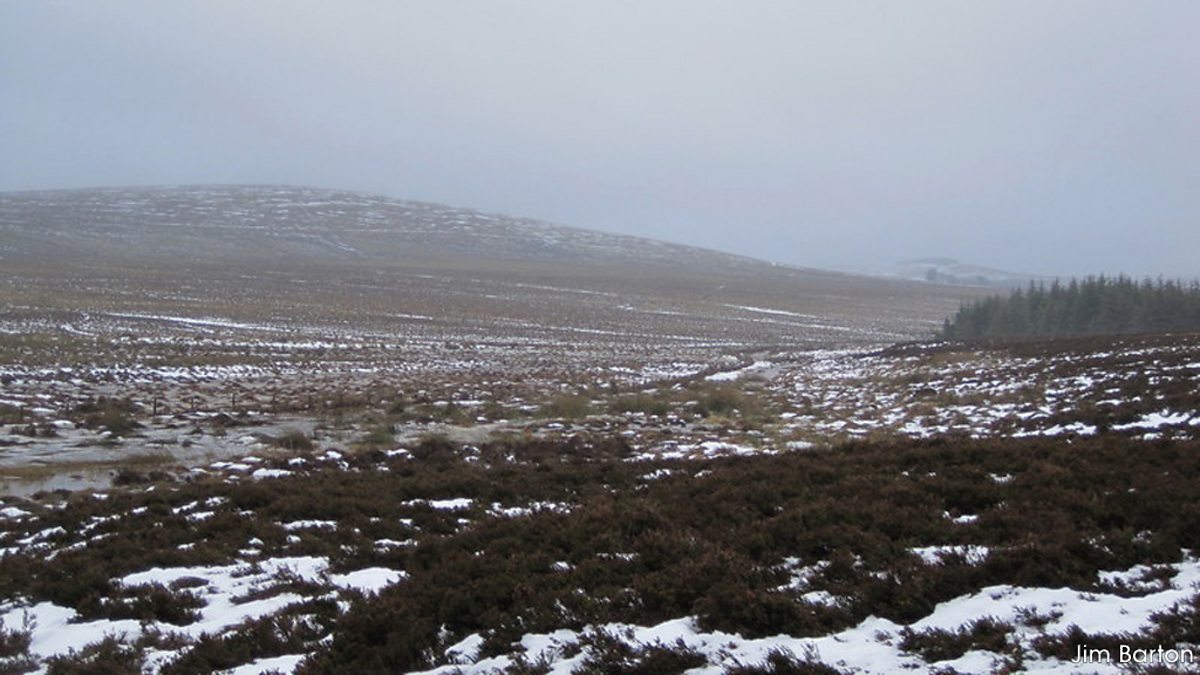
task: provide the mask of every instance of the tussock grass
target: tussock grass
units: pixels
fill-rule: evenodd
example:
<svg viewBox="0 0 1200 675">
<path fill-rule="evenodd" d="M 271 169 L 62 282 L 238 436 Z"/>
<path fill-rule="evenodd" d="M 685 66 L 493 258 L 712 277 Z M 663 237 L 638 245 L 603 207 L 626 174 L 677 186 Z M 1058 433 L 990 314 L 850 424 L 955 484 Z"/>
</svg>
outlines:
<svg viewBox="0 0 1200 675">
<path fill-rule="evenodd" d="M 619 395 L 609 402 L 609 411 L 618 414 L 636 412 L 644 413 L 650 415 L 664 416 L 673 408 L 673 402 L 667 397 L 660 394 L 650 394 L 643 392 L 632 394 Z"/>
<path fill-rule="evenodd" d="M 581 419 L 588 416 L 592 410 L 592 405 L 590 397 L 580 394 L 562 394 L 554 397 L 539 409 L 539 415 L 543 417 L 570 420 Z"/>
<path fill-rule="evenodd" d="M 314 446 L 312 437 L 300 430 L 296 429 L 286 429 L 278 436 L 266 439 L 271 445 L 290 452 L 301 452 L 313 450 Z"/>
<path fill-rule="evenodd" d="M 117 436 L 123 436 L 128 434 L 141 426 L 134 418 L 135 406 L 129 399 L 118 399 L 101 396 L 75 407 L 75 413 L 82 416 L 82 421 L 85 426 L 94 429 L 105 429 Z"/>
</svg>

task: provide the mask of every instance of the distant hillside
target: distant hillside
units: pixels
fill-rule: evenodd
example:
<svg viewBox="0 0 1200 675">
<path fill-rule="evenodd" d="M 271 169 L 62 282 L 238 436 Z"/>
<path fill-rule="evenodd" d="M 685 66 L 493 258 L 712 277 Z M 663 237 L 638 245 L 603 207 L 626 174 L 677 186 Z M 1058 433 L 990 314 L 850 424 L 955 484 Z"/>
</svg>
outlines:
<svg viewBox="0 0 1200 675">
<path fill-rule="evenodd" d="M 924 257 L 900 261 L 888 266 L 868 269 L 854 269 L 861 274 L 919 282 L 952 285 L 983 286 L 1005 288 L 1013 288 L 1026 285 L 1031 281 L 1051 280 L 1042 276 L 967 263 L 952 258 L 942 257 Z"/>
<path fill-rule="evenodd" d="M 210 187 L 130 188 L 0 193 L 0 256 L 13 257 L 222 260 L 411 261 L 434 257 L 560 263 L 583 262 L 628 265 L 660 264 L 697 266 L 728 271 L 765 268 L 765 263 L 709 250 L 641 238 L 559 226 L 533 220 L 488 214 L 468 209 L 333 190 L 266 186 L 218 186 Z"/>
<path fill-rule="evenodd" d="M 548 330 L 586 331 L 583 335 L 642 336 L 715 345 L 714 339 L 744 345 L 817 340 L 823 345 L 929 336 L 963 300 L 980 296 L 979 290 L 790 267 L 685 245 L 579 229 L 455 207 L 333 190 L 269 186 L 199 186 L 0 193 L 0 258 L 10 283 L 0 289 L 0 315 L 36 308 L 41 311 L 165 314 L 256 323 L 269 316 L 276 326 L 292 328 L 299 320 L 345 330 L 397 332 L 396 321 L 427 327 L 434 320 L 493 336 L 501 332 L 541 337 Z"/>
</svg>

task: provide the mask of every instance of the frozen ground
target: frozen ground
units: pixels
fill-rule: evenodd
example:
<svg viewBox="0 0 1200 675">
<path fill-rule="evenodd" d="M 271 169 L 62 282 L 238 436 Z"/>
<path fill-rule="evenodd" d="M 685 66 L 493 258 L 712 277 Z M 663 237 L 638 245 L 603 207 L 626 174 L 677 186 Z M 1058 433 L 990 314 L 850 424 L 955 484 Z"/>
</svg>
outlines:
<svg viewBox="0 0 1200 675">
<path fill-rule="evenodd" d="M 0 204 L 0 559 L 54 564 L 133 536 L 160 560 L 87 581 L 105 592 L 104 600 L 9 570 L 0 579 L 37 597 L 12 592 L 0 600 L 3 631 L 26 631 L 32 670 L 113 637 L 141 645 L 151 672 L 186 664 L 192 652 L 264 627 L 289 635 L 265 656 L 236 660 L 234 672 L 291 671 L 331 641 L 332 622 L 371 595 L 405 588 L 423 552 L 482 528 L 579 510 L 582 498 L 575 491 L 517 499 L 451 490 L 396 496 L 386 517 L 285 497 L 289 483 L 406 472 L 430 458 L 496 472 L 608 462 L 634 475 L 633 496 L 765 457 L 784 458 L 892 443 L 1000 441 L 1191 447 L 1200 432 L 1200 337 L 1187 335 L 973 345 L 920 343 L 973 289 L 887 282 L 780 267 L 705 251 L 430 205 L 329 192 L 272 187 L 3 194 Z M 533 662 L 555 673 L 571 672 L 615 640 L 631 650 L 678 649 L 704 661 L 689 672 L 715 673 L 784 652 L 853 672 L 990 672 L 1013 665 L 1036 672 L 1077 672 L 1078 667 L 1044 647 L 1077 627 L 1089 633 L 1145 634 L 1157 613 L 1176 610 L 1186 619 L 1200 574 L 1194 551 L 1121 524 L 1113 537 L 1154 549 L 1135 567 L 1097 571 L 1088 589 L 1010 584 L 975 588 L 906 623 L 871 616 L 823 634 L 755 637 L 703 628 L 694 611 L 643 624 L 613 622 L 526 633 L 506 648 L 481 654 L 487 631 L 458 635 L 428 659 L 438 673 L 480 673 Z M 972 535 L 990 522 L 982 507 L 936 506 L 938 537 L 907 543 L 891 553 L 916 570 L 979 568 L 1005 552 Z M 837 559 L 789 554 L 774 571 L 787 581 L 776 590 L 817 611 L 844 612 L 852 600 L 829 579 Z M 911 635 L 961 631 L 987 616 L 1011 627 L 1004 650 L 975 646 L 948 660 L 929 655 Z M 1021 488 L 1029 477 L 1000 469 L 977 477 L 983 491 Z M 237 487 L 243 503 L 209 495 L 174 504 L 172 494 Z M 620 548 L 606 552 L 606 565 L 635 562 L 637 555 Z M 936 467 L 896 473 L 905 480 L 938 480 Z M 541 562 L 565 576 L 578 565 L 559 556 Z M 75 529 L 63 517 L 98 509 Z"/>
<path fill-rule="evenodd" d="M 471 635 L 444 650 L 449 665 L 426 671 L 426 675 L 483 674 L 505 671 L 518 663 L 513 657 L 547 665 L 549 673 L 566 675 L 583 666 L 591 654 L 582 637 L 604 633 L 634 648 L 665 647 L 692 649 L 707 659 L 707 665 L 687 670 L 693 675 L 720 673 L 733 666 L 764 662 L 772 652 L 785 652 L 857 673 L 934 672 L 992 673 L 1012 663 L 1011 654 L 975 649 L 953 659 L 930 662 L 900 647 L 904 631 L 957 630 L 984 616 L 1017 626 L 1011 637 L 1021 655 L 1022 672 L 1077 673 L 1084 666 L 1076 661 L 1042 656 L 1031 645 L 1036 639 L 1063 635 L 1075 626 L 1089 633 L 1137 634 L 1153 627 L 1152 614 L 1187 603 L 1200 589 L 1200 562 L 1188 556 L 1183 563 L 1163 567 L 1171 573 L 1169 583 L 1147 594 L 1134 596 L 1076 591 L 1071 589 L 994 586 L 942 603 L 931 614 L 906 626 L 873 617 L 852 628 L 818 638 L 774 637 L 748 639 L 736 634 L 702 631 L 689 616 L 651 626 L 611 624 L 520 637 L 512 656 L 478 657 L 483 636 Z M 132 643 L 146 634 L 166 632 L 187 640 L 216 634 L 242 623 L 303 606 L 306 599 L 338 597 L 339 592 L 374 593 L 405 580 L 405 572 L 383 568 L 367 568 L 341 574 L 329 574 L 327 560 L 311 557 L 255 559 L 251 549 L 247 559 L 223 566 L 154 568 L 115 580 L 118 586 L 128 588 L 158 584 L 179 588 L 181 580 L 201 606 L 193 621 L 183 625 L 129 620 L 78 621 L 73 610 L 46 602 L 30 605 L 17 601 L 0 606 L 0 621 L 4 627 L 31 627 L 31 653 L 41 658 L 77 651 L 110 637 Z M 290 671 L 307 655 L 298 654 L 247 663 L 235 672 Z M 186 648 L 154 651 L 149 660 L 152 668 L 178 658 Z M 1127 664 L 1099 663 L 1087 666 L 1088 672 L 1127 673 Z M 1105 577 L 1139 578 L 1139 569 L 1109 572 Z M 298 581 L 308 584 L 304 595 L 285 590 Z"/>
<path fill-rule="evenodd" d="M 384 450 L 384 457 L 418 461 L 411 452 L 422 437 L 442 436 L 463 461 L 490 464 L 477 447 L 503 438 L 542 438 L 560 448 L 587 447 L 597 438 L 619 438 L 629 446 L 626 461 L 648 463 L 639 480 L 647 484 L 689 472 L 686 462 L 723 457 L 819 452 L 845 442 L 905 438 L 1053 438 L 1065 443 L 1094 438 L 1171 443 L 1197 438 L 1200 420 L 1195 393 L 1200 371 L 1200 343 L 1193 337 L 1158 337 L 1015 344 L 989 349 L 942 344 L 832 350 L 793 349 L 674 358 L 660 369 L 610 369 L 600 381 L 588 381 L 589 370 L 567 377 L 528 376 L 516 383 L 497 373 L 473 380 L 431 369 L 370 395 L 332 405 L 333 391 L 353 391 L 356 374 L 314 372 L 308 383 L 336 382 L 311 409 L 299 401 L 273 409 L 253 379 L 213 378 L 206 388 L 185 377 L 106 379 L 113 371 L 79 369 L 44 379 L 10 370 L 4 405 L 24 416 L 1 434 L 15 495 L 27 495 L 50 478 L 20 472 L 62 464 L 69 477 L 90 468 L 101 472 L 78 487 L 102 487 L 120 469 L 141 482 L 154 469 L 182 480 L 273 481 L 324 470 L 352 470 L 347 454 Z M 448 646 L 435 673 L 487 673 L 536 662 L 556 673 L 574 672 L 612 638 L 634 651 L 671 648 L 702 656 L 705 664 L 688 672 L 712 674 L 786 653 L 855 673 L 938 672 L 988 673 L 1019 664 L 1027 672 L 1079 672 L 1080 664 L 1045 653 L 1044 640 L 1069 638 L 1070 631 L 1135 636 L 1153 628 L 1152 615 L 1184 606 L 1200 590 L 1200 564 L 1185 550 L 1181 562 L 1106 571 L 1096 575 L 1097 590 L 1009 585 L 988 586 L 943 603 L 928 615 L 907 624 L 873 617 L 829 635 L 756 637 L 702 629 L 691 615 L 652 625 L 609 624 L 524 635 L 509 654 L 477 656 L 478 635 Z M 327 556 L 263 554 L 261 541 L 251 537 L 231 560 L 215 565 L 149 568 L 113 579 L 117 590 L 153 585 L 183 590 L 195 598 L 196 614 L 172 624 L 116 619 L 76 620 L 71 606 L 9 598 L 3 608 L 5 627 L 32 627 L 30 653 L 41 659 L 70 653 L 113 634 L 156 644 L 146 661 L 153 670 L 183 656 L 200 635 L 240 629 L 244 622 L 282 617 L 300 623 L 318 601 L 345 607 L 355 596 L 406 583 L 407 571 L 373 564 L 331 572 Z M 536 512 L 571 512 L 570 502 L 486 503 L 469 493 L 401 501 L 413 513 L 440 513 L 464 532 L 481 518 L 522 518 Z M 910 632 L 963 631 L 982 617 L 1012 626 L 1003 651 L 973 648 L 947 660 L 927 657 L 904 641 Z M 74 412 L 100 388 L 115 384 L 123 391 L 157 391 L 159 415 L 148 414 L 146 398 L 136 399 L 130 415 L 141 426 L 116 437 Z M 29 528 L 0 542 L 0 555 L 37 554 L 49 560 L 104 536 L 110 521 L 100 519 L 95 533 Z M 829 561 L 784 561 L 793 578 L 786 588 L 805 602 L 837 608 L 849 600 L 810 583 Z M 992 553 L 988 546 L 945 542 L 910 549 L 923 565 L 984 564 Z M 342 532 L 337 518 L 291 518 L 276 523 L 298 547 L 314 532 Z M 220 500 L 185 504 L 172 510 L 188 522 L 205 523 L 229 509 Z M 291 671 L 308 653 L 299 652 L 245 663 L 238 672 Z M 409 534 L 382 536 L 371 545 L 381 552 L 417 546 L 422 533 L 416 524 Z M 32 522 L 31 506 L 11 498 L 0 514 L 14 523 Z M 976 528 L 980 515 L 959 508 L 943 515 L 955 528 Z M 301 457 L 278 440 L 286 432 L 299 433 L 313 444 Z M 154 462 L 128 464 L 128 455 L 154 451 L 164 455 Z M 1088 672 L 1126 672 L 1118 663 L 1089 664 Z M 986 478 L 997 486 L 1012 485 L 1013 474 L 999 471 Z M 23 429 L 30 424 L 55 431 L 48 438 Z M 272 392 L 286 391 L 276 378 Z M 373 372 L 363 382 L 381 382 Z"/>
<path fill-rule="evenodd" d="M 583 631 L 561 630 L 551 634 L 527 634 L 518 641 L 519 652 L 479 659 L 477 652 L 483 637 L 474 634 L 446 649 L 446 658 L 453 664 L 426 671 L 422 675 L 482 675 L 506 670 L 521 660 L 546 665 L 550 674 L 567 675 L 581 669 L 592 655 L 587 637 L 604 633 L 636 649 L 671 647 L 694 651 L 705 658 L 708 664 L 686 670 L 689 675 L 717 675 L 735 667 L 766 662 L 772 653 L 782 652 L 856 673 L 885 675 L 889 673 L 993 673 L 1013 668 L 1013 656 L 975 648 L 956 658 L 930 662 L 900 647 L 904 631 L 958 630 L 983 616 L 1018 626 L 1011 636 L 1021 654 L 1020 671 L 1039 673 L 1126 673 L 1136 663 L 1085 663 L 1040 655 L 1030 644 L 1037 639 L 1066 633 L 1073 626 L 1088 632 L 1136 634 L 1153 626 L 1152 613 L 1190 601 L 1200 587 L 1200 562 L 1191 558 L 1171 568 L 1175 575 L 1168 588 L 1140 597 L 1078 592 L 1068 589 L 995 586 L 942 603 L 928 616 L 905 627 L 873 616 L 852 628 L 819 638 L 771 637 L 750 640 L 736 634 L 702 631 L 693 618 L 685 617 L 651 626 L 616 624 L 589 627 Z M 1166 649 L 1156 664 L 1185 667 L 1196 664 L 1186 660 L 1185 648 Z M 1053 616 L 1046 622 L 1030 622 L 1031 617 Z M 1146 654 L 1147 664 L 1156 657 Z M 1113 574 L 1135 574 L 1135 570 Z"/>
<path fill-rule="evenodd" d="M 811 349 L 803 345 L 749 352 L 745 345 L 631 344 L 595 337 L 570 343 L 549 338 L 481 336 L 475 339 L 376 342 L 360 337 L 286 339 L 221 326 L 219 334 L 194 334 L 195 323 L 123 318 L 115 325 L 93 320 L 86 346 L 61 333 L 16 333 L 0 336 L 14 346 L 31 340 L 60 345 L 61 357 L 40 350 L 37 364 L 11 363 L 0 367 L 0 474 L 11 492 L 102 484 L 115 468 L 131 463 L 187 468 L 250 452 L 279 452 L 279 438 L 298 431 L 326 447 L 349 447 L 383 423 L 389 431 L 376 443 L 412 441 L 431 432 L 476 445 L 498 435 L 529 433 L 559 437 L 585 430 L 621 434 L 644 456 L 676 456 L 785 451 L 888 436 L 1057 437 L 1068 439 L 1105 432 L 1148 440 L 1194 437 L 1200 429 L 1194 385 L 1200 369 L 1200 346 L 1194 338 L 1116 340 L 979 349 L 940 345 L 900 348 Z M 123 401 L 130 428 L 114 432 L 95 408 L 100 400 Z M 710 410 L 715 391 L 737 391 L 721 410 Z M 580 399 L 576 410 L 560 411 L 554 402 L 565 397 Z M 87 363 L 96 353 L 129 365 Z"/>
<path fill-rule="evenodd" d="M 148 559 L 208 558 L 225 549 L 223 563 L 139 564 L 108 579 L 108 597 L 97 606 L 15 596 L 0 603 L 0 627 L 26 635 L 33 665 L 84 653 L 107 640 L 138 646 L 148 672 L 188 672 L 190 651 L 277 630 L 278 640 L 262 637 L 270 654 L 241 661 L 234 672 L 291 671 L 328 640 L 331 620 L 377 594 L 419 592 L 439 572 L 423 563 L 423 549 L 435 550 L 448 538 L 461 538 L 473 547 L 491 547 L 477 534 L 499 522 L 575 512 L 582 504 L 546 500 L 493 502 L 450 480 L 426 497 L 360 502 L 382 510 L 369 517 L 328 518 L 348 503 L 290 504 L 286 493 L 303 483 L 277 483 L 301 476 L 320 481 L 329 471 L 346 476 L 398 473 L 423 460 L 403 447 L 364 461 L 333 450 L 268 460 L 253 455 L 212 463 L 192 476 L 239 487 L 224 496 L 188 499 L 177 485 L 158 483 L 30 501 L 9 498 L 0 513 L 0 559 L 37 558 L 44 567 L 112 545 L 113 537 L 137 537 L 157 529 L 171 533 L 149 538 L 137 554 Z M 696 675 L 762 663 L 778 655 L 824 664 L 846 673 L 874 673 L 1129 672 L 1129 665 L 1105 661 L 1081 665 L 1072 658 L 1074 643 L 1116 641 L 1142 649 L 1162 624 L 1194 626 L 1200 591 L 1200 563 L 1189 549 L 1172 553 L 1152 548 L 1155 532 L 1136 532 L 1131 543 L 1119 528 L 1093 544 L 1097 551 L 1116 545 L 1143 545 L 1172 561 L 1098 570 L 1079 585 L 990 584 L 942 601 L 925 614 L 903 621 L 872 616 L 824 634 L 755 636 L 704 628 L 700 617 L 684 615 L 654 623 L 609 622 L 578 626 L 564 607 L 563 628 L 520 634 L 499 654 L 488 630 L 447 638 L 430 660 L 443 665 L 423 671 L 437 674 L 515 672 L 532 663 L 551 673 L 573 673 L 623 645 L 632 664 L 658 650 L 686 654 Z M 784 583 L 773 592 L 814 608 L 843 609 L 865 601 L 834 569 L 847 563 L 833 558 L 785 558 L 775 567 Z M 1004 547 L 949 543 L 917 546 L 898 552 L 898 570 L 950 570 L 951 578 L 991 564 Z M 1002 501 L 982 514 L 944 511 L 944 542 L 979 536 L 1006 515 Z M 637 479 L 644 484 L 692 474 L 698 462 L 707 467 L 693 478 L 723 470 L 697 454 L 665 460 L 636 458 L 658 467 Z M 570 561 L 546 556 L 541 561 L 550 575 L 574 573 L 584 551 L 569 550 Z M 469 463 L 529 462 L 524 456 L 504 457 L 468 446 L 459 449 Z M 602 553 L 602 567 L 639 564 L 649 550 Z M 850 567 L 885 584 L 894 571 L 875 571 L 857 556 Z M 94 513 L 72 528 L 53 524 L 83 507 Z M 1012 491 L 1014 475 L 1004 472 L 983 481 Z M 1197 645 L 1183 642 L 1163 644 L 1168 660 Z M 285 495 L 277 505 L 263 500 L 253 485 Z M 929 645 L 960 644 L 946 656 Z M 138 618 L 103 618 L 122 613 L 150 612 Z M 307 511 L 324 517 L 296 518 Z M 422 570 L 415 579 L 405 567 Z"/>
</svg>

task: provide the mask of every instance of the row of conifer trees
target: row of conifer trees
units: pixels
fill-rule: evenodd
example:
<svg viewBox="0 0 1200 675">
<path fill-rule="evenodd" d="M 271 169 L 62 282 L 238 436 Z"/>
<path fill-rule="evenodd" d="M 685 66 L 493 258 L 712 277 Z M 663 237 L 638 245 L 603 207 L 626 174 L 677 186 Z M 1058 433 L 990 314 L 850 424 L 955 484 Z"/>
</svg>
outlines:
<svg viewBox="0 0 1200 675">
<path fill-rule="evenodd" d="M 1200 330 L 1200 282 L 1186 284 L 1178 281 L 1150 280 L 1137 281 L 1125 276 L 1110 277 L 1098 276 L 1062 283 L 1056 280 L 1050 284 L 1031 283 L 1028 288 L 1014 290 L 1009 296 L 994 296 L 963 305 L 955 315 L 944 322 L 940 337 L 950 339 L 1020 336 L 1058 336 Z"/>
</svg>

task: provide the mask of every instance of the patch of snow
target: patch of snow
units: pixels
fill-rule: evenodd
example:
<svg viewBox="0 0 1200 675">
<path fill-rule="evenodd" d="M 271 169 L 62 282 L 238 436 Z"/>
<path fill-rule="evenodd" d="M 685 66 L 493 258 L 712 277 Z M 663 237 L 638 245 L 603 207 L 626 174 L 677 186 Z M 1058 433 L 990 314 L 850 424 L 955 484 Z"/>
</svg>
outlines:
<svg viewBox="0 0 1200 675">
<path fill-rule="evenodd" d="M 355 590 L 365 593 L 375 593 L 404 579 L 408 576 L 406 572 L 379 567 L 371 567 L 343 574 L 329 574 L 330 583 L 340 588 Z"/>
<path fill-rule="evenodd" d="M 260 659 L 224 672 L 227 675 L 258 675 L 262 673 L 277 672 L 285 674 L 293 673 L 298 665 L 307 655 L 300 654 L 296 655 L 287 655 Z"/>
<path fill-rule="evenodd" d="M 443 510 L 452 511 L 465 510 L 471 508 L 473 500 L 469 498 L 453 498 L 449 499 L 434 500 L 420 499 L 409 500 L 401 503 L 406 506 L 415 506 L 424 505 L 436 510 Z"/>
<path fill-rule="evenodd" d="M 955 555 L 962 556 L 969 565 L 978 565 L 985 561 L 990 553 L 990 549 L 986 546 L 972 545 L 943 545 L 935 546 L 921 547 L 910 549 L 912 553 L 918 556 L 928 565 L 940 565 L 944 563 L 944 558 Z"/>
</svg>

